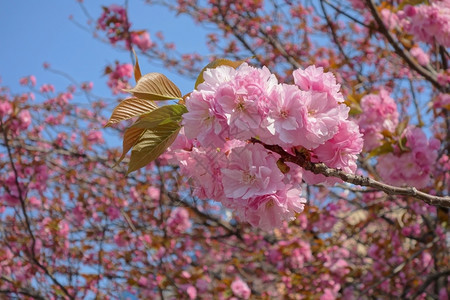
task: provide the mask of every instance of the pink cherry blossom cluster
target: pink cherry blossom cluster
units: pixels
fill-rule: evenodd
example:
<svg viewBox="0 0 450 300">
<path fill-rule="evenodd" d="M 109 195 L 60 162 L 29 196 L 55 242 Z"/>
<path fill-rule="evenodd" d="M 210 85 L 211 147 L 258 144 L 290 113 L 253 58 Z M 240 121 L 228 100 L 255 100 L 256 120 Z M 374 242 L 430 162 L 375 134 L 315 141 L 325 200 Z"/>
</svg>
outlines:
<svg viewBox="0 0 450 300">
<path fill-rule="evenodd" d="M 114 68 L 108 67 L 106 72 L 109 78 L 106 84 L 111 88 L 114 95 L 121 93 L 127 93 L 122 90 L 130 88 L 128 81 L 132 78 L 133 72 L 133 66 L 130 64 L 121 64 L 116 62 Z"/>
<path fill-rule="evenodd" d="M 131 24 L 128 20 L 126 11 L 124 7 L 112 4 L 108 7 L 103 7 L 103 12 L 97 21 L 97 29 L 104 31 L 111 44 L 114 45 L 124 40 L 127 49 L 131 49 L 131 44 L 136 45 L 140 50 L 145 51 L 149 49 L 153 46 L 148 32 L 144 30 L 138 31 L 130 31 Z"/>
<path fill-rule="evenodd" d="M 135 31 L 131 32 L 131 40 L 133 44 L 137 46 L 140 50 L 144 52 L 151 48 L 153 44 L 150 38 L 150 34 L 146 31 L 140 31 L 138 32 Z"/>
<path fill-rule="evenodd" d="M 16 135 L 20 134 L 20 132 L 26 129 L 30 126 L 32 119 L 29 110 L 25 109 L 21 109 L 19 110 L 14 108 L 12 101 L 6 97 L 2 101 L 0 96 L 0 122 L 9 126 L 10 131 Z M 25 101 L 28 97 L 24 96 Z"/>
<path fill-rule="evenodd" d="M 124 24 L 127 24 L 127 11 L 122 7 L 114 4 L 107 7 L 103 7 L 103 12 L 97 21 L 97 28 L 103 30 L 106 34 L 110 42 L 114 45 L 119 41 L 124 39 L 125 32 L 124 31 Z"/>
<path fill-rule="evenodd" d="M 415 36 L 420 41 L 428 43 L 434 43 L 434 40 L 445 47 L 450 47 L 450 0 L 433 0 L 430 5 L 422 4 L 416 6 L 406 5 L 404 9 L 398 12 L 397 14 L 404 29 Z"/>
<path fill-rule="evenodd" d="M 408 127 L 401 136 L 406 138 L 406 144 L 407 150 L 401 149 L 395 145 L 393 152 L 379 156 L 378 161 L 377 170 L 382 178 L 387 182 L 396 185 L 409 185 L 418 188 L 422 188 L 428 185 L 432 168 L 437 158 L 437 151 L 440 144 L 438 140 L 433 138 L 428 141 L 426 136 L 420 128 Z M 360 104 L 363 112 L 358 119 L 358 123 L 362 133 L 364 134 L 364 149 L 369 152 L 380 146 L 384 137 L 382 133 L 395 135 L 395 131 L 399 122 L 398 120 L 399 116 L 395 102 L 383 88 L 378 94 L 370 94 L 363 97 Z"/>
<path fill-rule="evenodd" d="M 249 299 L 250 295 L 251 295 L 251 291 L 247 284 L 241 279 L 240 278 L 236 278 L 232 283 L 231 285 L 231 289 L 234 295 L 240 299 Z"/>
<path fill-rule="evenodd" d="M 406 139 L 406 146 L 409 151 L 400 151 L 400 149 L 395 149 L 393 153 L 389 153 L 378 157 L 377 171 L 385 181 L 398 186 L 406 185 L 413 186 L 417 188 L 425 188 L 430 182 L 433 168 L 438 156 L 438 150 L 440 146 L 440 141 L 434 138 L 428 139 L 423 131 L 419 128 L 414 127 L 410 127 L 405 130 L 404 135 Z"/>
<path fill-rule="evenodd" d="M 342 103 L 344 100 L 334 76 L 330 73 L 325 73 L 322 68 L 311 66 L 304 70 L 298 69 L 293 74 L 295 85 L 280 84 L 275 76 L 266 68 L 257 68 L 244 64 L 237 69 L 226 66 L 206 70 L 203 74 L 205 81 L 198 86 L 186 100 L 187 113 L 183 115 L 184 131 L 172 146 L 172 152 L 185 175 L 194 179 L 197 186 L 195 192 L 198 197 L 217 200 L 227 207 L 235 210 L 239 218 L 265 230 L 281 226 L 283 221 L 293 220 L 296 213 L 303 211 L 305 200 L 301 195 L 300 183 L 303 179 L 310 183 L 328 182 L 333 183 L 337 181 L 305 171 L 298 166 L 290 163 L 284 168 L 278 166 L 280 155 L 267 150 L 263 145 L 249 143 L 250 138 L 254 138 L 268 145 L 279 145 L 289 152 L 304 151 L 310 154 L 313 161 L 326 163 L 330 167 L 339 168 L 347 172 L 356 172 L 356 159 L 362 148 L 362 138 L 356 123 L 347 119 L 349 108 Z"/>
<path fill-rule="evenodd" d="M 168 229 L 172 234 L 178 234 L 183 233 L 188 230 L 191 226 L 191 223 L 189 219 L 189 213 L 186 209 L 181 207 L 178 207 L 173 210 L 172 210 L 170 215 L 167 221 Z"/>
<path fill-rule="evenodd" d="M 397 107 L 395 101 L 391 98 L 386 90 L 381 89 L 378 94 L 370 94 L 363 97 L 360 103 L 363 113 L 359 116 L 358 123 L 361 131 L 364 135 L 364 150 L 370 151 L 379 146 L 383 137 L 382 132 L 387 131 L 393 133 L 398 125 L 398 116 L 399 118 Z"/>
</svg>

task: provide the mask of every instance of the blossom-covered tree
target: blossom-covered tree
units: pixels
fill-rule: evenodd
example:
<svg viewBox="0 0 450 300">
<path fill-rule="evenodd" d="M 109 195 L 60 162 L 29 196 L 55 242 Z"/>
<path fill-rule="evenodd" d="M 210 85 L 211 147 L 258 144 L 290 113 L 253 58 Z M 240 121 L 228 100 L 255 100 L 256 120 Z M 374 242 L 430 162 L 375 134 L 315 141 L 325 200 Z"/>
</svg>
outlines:
<svg viewBox="0 0 450 300">
<path fill-rule="evenodd" d="M 0 225 L 0 294 L 12 299 L 120 299 L 126 297 L 149 299 L 355 299 L 401 298 L 414 299 L 449 299 L 449 258 L 450 82 L 449 54 L 450 2 L 446 0 L 422 1 L 393 0 L 305 1 L 158 1 L 146 0 L 142 5 L 164 5 L 176 14 L 183 14 L 212 30 L 205 35 L 211 56 L 181 52 L 161 34 L 134 27 L 127 15 L 127 3 L 105 6 L 100 16 L 86 21 L 94 36 L 132 54 L 134 65 L 122 61 L 106 67 L 107 85 L 119 102 L 112 112 L 104 101 L 92 94 L 93 82 L 83 82 L 58 91 L 50 84 L 38 85 L 39 79 L 31 75 L 20 80 L 25 90 L 16 92 L 0 87 Z M 193 91 L 185 96 L 170 79 L 159 73 L 142 74 L 136 58 L 162 62 L 167 69 L 193 78 Z M 122 149 L 107 146 L 105 140 L 117 137 L 124 139 Z"/>
</svg>

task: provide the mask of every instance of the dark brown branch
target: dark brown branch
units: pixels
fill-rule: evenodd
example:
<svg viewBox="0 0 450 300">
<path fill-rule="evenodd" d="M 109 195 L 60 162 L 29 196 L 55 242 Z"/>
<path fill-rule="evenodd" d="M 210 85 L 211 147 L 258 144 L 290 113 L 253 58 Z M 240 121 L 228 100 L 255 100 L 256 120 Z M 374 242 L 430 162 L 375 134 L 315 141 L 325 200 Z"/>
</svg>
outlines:
<svg viewBox="0 0 450 300">
<path fill-rule="evenodd" d="M 437 273 L 431 274 L 412 297 L 412 299 L 414 299 L 424 292 L 429 285 L 440 278 L 440 277 L 449 276 L 450 276 L 450 269 Z"/>
<path fill-rule="evenodd" d="M 37 258 L 35 251 L 36 239 L 32 230 L 31 225 L 26 208 L 26 195 L 22 190 L 21 186 L 19 182 L 19 174 L 15 165 L 10 145 L 6 126 L 0 121 L 0 126 L 3 132 L 4 144 L 7 150 L 9 161 L 14 174 L 16 188 L 17 186 L 19 200 L 21 205 L 21 209 L 25 219 L 25 225 L 32 242 L 30 253 L 31 258 L 35 265 L 41 269 L 52 281 L 56 285 L 60 288 L 63 293 L 70 299 L 75 299 L 69 292 L 50 272 L 45 266 L 41 264 Z"/>
<path fill-rule="evenodd" d="M 443 197 L 436 196 L 425 193 L 418 190 L 414 187 L 398 187 L 386 184 L 367 177 L 346 173 L 342 170 L 328 167 L 323 163 L 316 163 L 312 162 L 303 154 L 292 155 L 288 153 L 281 147 L 277 145 L 267 145 L 260 141 L 252 137 L 251 142 L 261 144 L 267 149 L 280 155 L 285 162 L 290 162 L 296 164 L 304 169 L 312 172 L 315 174 L 321 174 L 327 177 L 334 177 L 339 178 L 346 182 L 361 186 L 371 187 L 384 192 L 387 194 L 392 195 L 411 196 L 421 200 L 430 205 L 445 207 L 450 207 L 450 197 L 447 196 Z"/>
<path fill-rule="evenodd" d="M 388 41 L 394 49 L 397 54 L 405 61 L 410 68 L 414 70 L 421 75 L 439 90 L 444 91 L 449 88 L 441 85 L 440 85 L 438 81 L 436 76 L 423 67 L 416 63 L 410 54 L 406 51 L 397 43 L 392 35 L 386 27 L 378 12 L 373 0 L 366 0 L 366 3 L 370 10 L 375 20 L 378 27 L 378 31 L 385 36 Z"/>
</svg>

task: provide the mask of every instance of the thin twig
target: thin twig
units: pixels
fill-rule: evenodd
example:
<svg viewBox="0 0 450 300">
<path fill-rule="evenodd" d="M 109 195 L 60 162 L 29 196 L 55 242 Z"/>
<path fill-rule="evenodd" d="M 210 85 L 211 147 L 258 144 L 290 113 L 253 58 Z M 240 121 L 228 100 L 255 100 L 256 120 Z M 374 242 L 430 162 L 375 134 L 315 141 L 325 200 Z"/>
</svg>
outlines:
<svg viewBox="0 0 450 300">
<path fill-rule="evenodd" d="M 8 134 L 3 122 L 0 119 L 0 128 L 2 128 L 4 141 L 7 151 L 10 164 L 14 174 L 15 180 L 15 184 L 17 188 L 18 192 L 18 197 L 21 205 L 21 209 L 25 219 L 26 228 L 30 237 L 32 241 L 31 249 L 30 250 L 31 258 L 35 265 L 41 269 L 52 281 L 52 282 L 58 286 L 65 295 L 70 299 L 75 299 L 69 292 L 50 272 L 47 268 L 38 261 L 35 250 L 36 240 L 33 232 L 31 228 L 31 224 L 26 209 L 26 203 L 25 205 L 26 196 L 23 192 L 19 182 L 19 174 L 15 165 L 9 142 Z"/>
<path fill-rule="evenodd" d="M 375 20 L 378 27 L 379 32 L 384 35 L 394 49 L 397 54 L 406 62 L 408 66 L 424 77 L 427 80 L 434 86 L 438 89 L 442 91 L 446 91 L 449 87 L 443 86 L 439 83 L 436 76 L 415 62 L 411 55 L 406 51 L 397 43 L 392 35 L 386 27 L 379 13 L 378 12 L 373 0 L 366 0 L 366 4 L 367 4 Z"/>
</svg>

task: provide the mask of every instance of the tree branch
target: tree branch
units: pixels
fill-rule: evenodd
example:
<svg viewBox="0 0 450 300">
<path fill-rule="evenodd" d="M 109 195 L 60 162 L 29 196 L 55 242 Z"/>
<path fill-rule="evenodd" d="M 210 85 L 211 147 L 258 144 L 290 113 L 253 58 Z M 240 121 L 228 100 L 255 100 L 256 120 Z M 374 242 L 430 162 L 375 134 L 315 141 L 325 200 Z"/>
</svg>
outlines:
<svg viewBox="0 0 450 300">
<path fill-rule="evenodd" d="M 450 269 L 437 273 L 431 274 L 412 297 L 412 299 L 416 298 L 417 297 L 424 292 L 429 285 L 440 278 L 441 277 L 446 276 L 450 276 Z"/>
<path fill-rule="evenodd" d="M 445 207 L 450 207 L 450 197 L 446 196 L 442 197 L 431 195 L 420 191 L 413 187 L 398 187 L 386 184 L 367 177 L 353 174 L 349 174 L 339 169 L 331 168 L 327 167 L 324 163 L 315 163 L 310 161 L 305 155 L 301 154 L 293 155 L 286 152 L 281 146 L 275 145 L 267 145 L 260 141 L 254 138 L 250 140 L 253 143 L 258 143 L 262 145 L 267 149 L 280 155 L 283 160 L 287 162 L 291 162 L 298 165 L 304 169 L 312 172 L 315 174 L 321 174 L 327 177 L 336 177 L 341 179 L 346 182 L 362 186 L 371 187 L 384 192 L 390 195 L 394 195 L 411 196 L 421 200 L 430 205 Z"/>
<path fill-rule="evenodd" d="M 15 182 L 18 192 L 18 196 L 20 203 L 22 212 L 24 216 L 25 220 L 25 226 L 32 241 L 30 252 L 31 258 L 35 265 L 39 268 L 51 279 L 54 284 L 58 286 L 65 295 L 70 299 L 75 299 L 69 292 L 53 275 L 42 263 L 40 263 L 36 255 L 36 239 L 34 235 L 26 208 L 26 192 L 23 191 L 19 182 L 19 173 L 15 165 L 9 141 L 7 130 L 0 118 L 0 128 L 2 128 L 4 141 L 4 144 L 7 150 L 10 165 L 13 171 Z"/>
<path fill-rule="evenodd" d="M 442 91 L 446 91 L 449 87 L 442 86 L 438 81 L 436 76 L 423 67 L 416 63 L 410 54 L 406 51 L 397 43 L 392 35 L 386 27 L 378 12 L 373 0 L 366 0 L 366 3 L 370 10 L 373 16 L 378 27 L 378 31 L 385 36 L 388 41 L 394 49 L 397 54 L 405 61 L 410 68 L 420 74 L 434 86 L 438 89 Z"/>
</svg>

